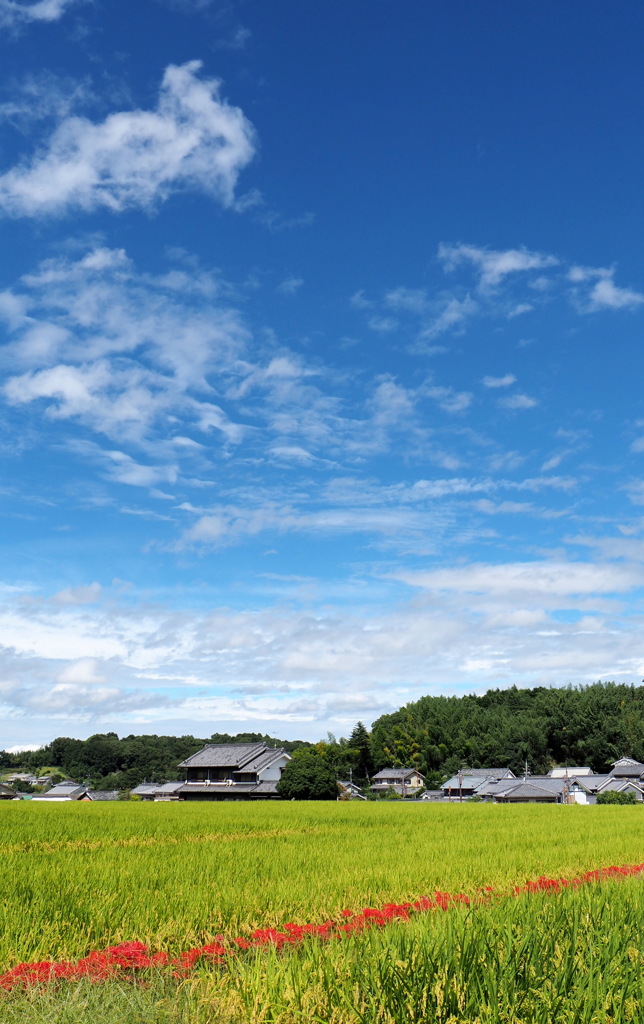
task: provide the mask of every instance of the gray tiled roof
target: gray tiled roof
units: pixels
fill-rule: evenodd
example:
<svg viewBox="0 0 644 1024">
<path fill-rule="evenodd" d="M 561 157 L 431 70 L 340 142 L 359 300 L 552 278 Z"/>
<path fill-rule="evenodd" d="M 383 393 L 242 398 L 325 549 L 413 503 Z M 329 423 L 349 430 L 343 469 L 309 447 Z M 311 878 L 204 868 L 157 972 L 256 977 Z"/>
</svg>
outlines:
<svg viewBox="0 0 644 1024">
<path fill-rule="evenodd" d="M 374 780 L 388 778 L 404 779 L 413 774 L 418 774 L 422 779 L 423 775 L 415 769 L 397 768 L 391 768 L 387 769 L 384 769 L 377 773 L 373 777 Z"/>
<path fill-rule="evenodd" d="M 41 795 L 39 799 L 73 798 L 77 798 L 87 792 L 87 787 L 79 785 L 75 783 L 62 783 L 53 787 L 46 793 Z"/>
<path fill-rule="evenodd" d="M 159 787 L 159 784 L 155 783 L 144 783 L 139 785 L 131 790 L 131 795 L 140 795 L 138 796 L 149 795 L 155 793 Z"/>
<path fill-rule="evenodd" d="M 469 790 L 476 789 L 489 781 L 489 777 L 481 775 L 464 775 L 460 783 L 457 775 L 447 780 L 442 787 L 443 791 L 447 790 L 458 791 L 459 789 L 465 789 Z"/>
<path fill-rule="evenodd" d="M 119 790 L 105 791 L 91 791 L 91 790 L 86 793 L 92 801 L 114 801 L 119 799 Z"/>
<path fill-rule="evenodd" d="M 609 778 L 608 781 L 601 786 L 600 792 L 618 792 L 626 788 L 631 787 L 642 792 L 643 790 L 642 785 L 633 779 L 621 778 Z"/>
<path fill-rule="evenodd" d="M 276 787 L 278 782 L 274 781 L 262 781 L 253 789 L 253 795 L 257 795 L 276 794 L 277 792 Z"/>
<path fill-rule="evenodd" d="M 540 798 L 549 797 L 555 800 L 559 792 L 553 787 L 545 787 L 541 781 L 537 784 L 533 784 L 529 782 L 519 782 L 516 786 L 508 788 L 498 795 L 500 799 L 536 798 Z"/>
<path fill-rule="evenodd" d="M 268 749 L 265 742 L 257 743 L 233 744 L 208 744 L 200 751 L 180 763 L 179 767 L 205 767 L 222 768 L 227 767 L 239 769 L 262 755 Z"/>
<path fill-rule="evenodd" d="M 517 781 L 515 778 L 498 780 L 489 779 L 476 789 L 476 795 L 481 797 L 493 795 L 504 792 L 508 789 L 516 785 Z"/>
<path fill-rule="evenodd" d="M 501 768 L 494 767 L 490 768 L 482 768 L 472 769 L 466 768 L 462 769 L 461 773 L 464 777 L 475 776 L 480 776 L 488 778 L 496 778 L 500 779 L 506 777 L 514 778 L 515 777 L 511 770 L 506 768 Z"/>
<path fill-rule="evenodd" d="M 276 759 L 287 752 L 282 748 L 268 748 L 258 756 L 254 757 L 252 761 L 244 763 L 243 768 L 243 772 L 258 772 L 268 766 Z"/>
<path fill-rule="evenodd" d="M 571 776 L 570 781 L 574 781 L 582 788 L 588 792 L 593 793 L 597 792 L 606 782 L 613 778 L 613 776 L 607 775 L 591 775 L 587 776 Z"/>
</svg>

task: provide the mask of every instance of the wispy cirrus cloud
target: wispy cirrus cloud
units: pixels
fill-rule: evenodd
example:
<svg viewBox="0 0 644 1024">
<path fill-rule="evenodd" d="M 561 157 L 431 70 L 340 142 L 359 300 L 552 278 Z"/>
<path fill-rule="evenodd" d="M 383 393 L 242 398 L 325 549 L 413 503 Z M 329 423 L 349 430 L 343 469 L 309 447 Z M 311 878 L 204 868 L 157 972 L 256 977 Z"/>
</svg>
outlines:
<svg viewBox="0 0 644 1024">
<path fill-rule="evenodd" d="M 2 93 L 8 98 L 0 100 L 0 120 L 11 124 L 25 133 L 30 129 L 34 122 L 47 121 L 60 122 L 97 99 L 90 80 L 55 75 L 44 70 L 36 74 L 29 73 L 19 79 L 14 79 L 4 83 Z"/>
<path fill-rule="evenodd" d="M 447 290 L 442 282 L 433 288 L 419 288 L 402 285 L 386 290 L 378 299 L 367 297 L 363 289 L 355 292 L 350 300 L 353 308 L 368 315 L 367 324 L 370 329 L 382 333 L 406 330 L 410 321 L 415 324 L 415 341 L 410 348 L 435 354 L 446 350 L 431 344 L 444 335 L 462 336 L 479 319 L 507 321 L 536 314 L 547 304 L 559 301 L 581 313 L 588 314 L 606 310 L 635 310 L 644 303 L 644 293 L 615 284 L 615 269 L 584 267 L 571 264 L 557 256 L 522 247 L 500 250 L 467 244 L 440 243 L 437 254 L 438 262 L 445 274 L 457 277 L 453 287 Z"/>
<path fill-rule="evenodd" d="M 70 210 L 91 211 L 102 207 L 117 213 L 133 208 L 151 209 L 179 190 L 192 189 L 208 194 L 229 208 L 234 205 L 234 190 L 241 170 L 249 163 L 255 152 L 254 130 L 242 111 L 219 98 L 220 82 L 199 77 L 201 62 L 193 61 L 179 66 L 170 64 L 164 73 L 157 108 L 152 111 L 135 110 L 113 113 L 98 125 L 82 117 L 66 117 L 57 127 L 43 151 L 0 176 L 0 210 L 10 216 L 62 215 Z"/>
</svg>

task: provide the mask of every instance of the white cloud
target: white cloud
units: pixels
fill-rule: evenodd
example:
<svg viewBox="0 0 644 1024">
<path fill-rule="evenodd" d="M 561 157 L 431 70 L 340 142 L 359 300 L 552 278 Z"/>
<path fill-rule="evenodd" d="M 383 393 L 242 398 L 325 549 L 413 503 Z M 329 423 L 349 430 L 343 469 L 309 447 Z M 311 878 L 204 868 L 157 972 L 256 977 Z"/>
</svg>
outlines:
<svg viewBox="0 0 644 1024">
<path fill-rule="evenodd" d="M 41 402 L 50 421 L 77 420 L 115 440 L 142 444 L 152 439 L 161 425 L 173 432 L 181 421 L 183 434 L 190 425 L 206 433 L 218 431 L 227 443 L 237 443 L 243 435 L 243 427 L 232 422 L 222 407 L 211 400 L 213 390 L 206 378 L 209 373 L 249 375 L 241 359 L 249 336 L 238 312 L 222 301 L 225 287 L 217 277 L 196 269 L 187 281 L 178 270 L 154 278 L 137 272 L 123 251 L 99 247 L 74 260 L 63 258 L 45 261 L 36 273 L 23 277 L 23 290 L 0 294 L 0 310 L 13 325 L 13 340 L 7 348 L 12 366 L 26 368 L 26 372 L 12 374 L 5 382 L 2 393 L 11 405 Z"/>
<path fill-rule="evenodd" d="M 603 309 L 632 309 L 644 303 L 644 294 L 633 290 L 619 287 L 615 285 L 611 277 L 606 277 L 596 282 L 590 293 L 589 300 L 589 307 L 592 312 Z"/>
<path fill-rule="evenodd" d="M 388 292 L 385 296 L 384 300 L 386 305 L 393 309 L 406 311 L 421 315 L 427 312 L 428 306 L 428 299 L 427 294 L 424 290 L 408 288 L 401 286 Z"/>
<path fill-rule="evenodd" d="M 97 660 L 93 658 L 84 658 L 72 662 L 60 671 L 56 678 L 57 683 L 64 685 L 67 684 L 86 684 L 101 683 L 105 681 L 105 676 L 100 674 Z M 56 689 L 54 686 L 54 693 Z"/>
<path fill-rule="evenodd" d="M 593 564 L 577 562 L 536 561 L 534 562 L 508 563 L 499 565 L 475 564 L 460 569 L 440 569 L 428 572 L 404 572 L 396 574 L 396 578 L 413 586 L 433 591 L 445 591 L 502 597 L 508 602 L 519 595 L 525 600 L 551 603 L 553 599 L 572 598 L 581 595 L 594 595 L 620 593 L 640 586 L 642 582 L 641 571 L 635 565 Z"/>
<path fill-rule="evenodd" d="M 371 330 L 381 333 L 390 333 L 398 329 L 398 323 L 396 319 L 392 317 L 377 315 L 379 316 L 372 316 L 367 323 Z"/>
<path fill-rule="evenodd" d="M 468 392 L 458 392 L 451 388 L 439 386 L 430 386 L 426 390 L 427 395 L 438 403 L 441 409 L 446 412 L 452 414 L 463 412 L 467 410 L 471 404 L 472 400 L 472 395 Z"/>
<path fill-rule="evenodd" d="M 355 309 L 367 309 L 372 308 L 373 302 L 367 299 L 366 298 L 363 290 L 359 290 L 351 296 L 350 302 Z"/>
<path fill-rule="evenodd" d="M 413 600 L 382 609 L 377 592 L 383 583 L 374 577 L 364 581 L 362 608 L 333 607 L 326 598 L 322 580 L 319 607 L 291 607 L 291 601 L 246 612 L 217 606 L 209 610 L 154 608 L 131 593 L 122 605 L 54 608 L 49 602 L 26 603 L 8 594 L 0 607 L 0 633 L 13 650 L 0 649 L 0 699 L 6 712 L 3 744 L 45 742 L 58 733 L 77 735 L 83 723 L 101 722 L 120 731 L 210 732 L 221 723 L 253 723 L 265 730 L 269 721 L 295 723 L 290 734 L 316 739 L 336 721 L 352 726 L 358 717 L 366 721 L 429 692 L 460 693 L 507 685 L 553 685 L 602 678 L 633 678 L 641 666 L 640 606 L 635 593 L 641 584 L 641 564 L 586 563 L 551 560 L 500 565 L 481 563 L 423 573 L 401 570 L 395 576 L 414 588 Z M 618 594 L 634 598 L 627 616 L 620 620 Z M 295 578 L 283 591 L 293 597 L 303 583 Z M 428 662 L 441 683 L 427 682 Z"/>
<path fill-rule="evenodd" d="M 89 585 L 81 586 L 73 588 L 67 588 L 55 593 L 51 599 L 52 603 L 63 606 L 68 606 L 93 604 L 99 601 L 101 596 L 102 590 L 101 586 L 98 582 L 94 582 Z"/>
<path fill-rule="evenodd" d="M 136 110 L 112 114 L 99 125 L 80 117 L 65 118 L 54 132 L 44 153 L 0 176 L 0 209 L 12 216 L 58 214 L 77 208 L 87 212 L 103 206 L 116 213 L 134 207 L 151 208 L 180 189 L 197 189 L 215 197 L 225 206 L 233 206 L 237 177 L 254 155 L 254 131 L 241 110 L 219 99 L 219 81 L 197 78 L 201 63 L 195 60 L 180 66 L 170 65 L 164 75 L 156 111 Z"/>
<path fill-rule="evenodd" d="M 485 376 L 482 380 L 482 384 L 487 388 L 495 389 L 508 387 L 516 382 L 516 378 L 513 374 L 509 373 L 501 377 Z"/>
<path fill-rule="evenodd" d="M 534 309 L 534 305 L 530 303 L 518 303 L 508 314 L 508 318 L 513 319 L 518 316 L 520 316 L 532 311 Z"/>
<path fill-rule="evenodd" d="M 83 0 L 38 0 L 34 3 L 17 2 L 17 0 L 0 0 L 0 26 L 17 26 L 31 22 L 53 22 L 59 20 L 67 10 Z"/>
<path fill-rule="evenodd" d="M 582 312 L 590 313 L 608 309 L 616 310 L 621 309 L 634 309 L 644 303 L 644 294 L 634 290 L 617 286 L 614 282 L 615 269 L 572 266 L 568 273 L 568 279 L 575 285 L 573 293 Z M 580 292 L 579 285 L 592 285 L 584 292 Z"/>
<path fill-rule="evenodd" d="M 511 515 L 518 514 L 533 514 L 535 510 L 533 505 L 529 503 L 505 501 L 495 503 L 488 499 L 480 499 L 473 503 L 478 510 L 488 515 L 507 514 Z"/>
<path fill-rule="evenodd" d="M 422 328 L 419 336 L 421 340 L 431 339 L 445 332 L 461 326 L 468 319 L 479 311 L 479 304 L 468 295 L 463 299 L 452 298 L 446 301 L 440 313 L 431 321 Z"/>
<path fill-rule="evenodd" d="M 46 71 L 42 71 L 37 74 L 28 73 L 21 79 L 7 83 L 4 91 L 10 95 L 9 99 L 0 102 L 0 121 L 6 121 L 24 131 L 28 131 L 34 122 L 50 120 L 60 121 L 96 98 L 89 81 L 63 76 L 58 76 Z"/>
<path fill-rule="evenodd" d="M 157 486 L 162 483 L 175 483 L 178 476 L 178 468 L 174 465 L 162 465 L 152 466 L 139 464 L 130 456 L 123 452 L 115 450 L 109 451 L 96 448 L 96 456 L 102 463 L 109 478 L 117 482 L 131 486 L 148 488 Z"/>
<path fill-rule="evenodd" d="M 498 399 L 498 405 L 508 409 L 517 410 L 534 408 L 538 404 L 536 400 L 528 395 L 519 393 Z"/>
<path fill-rule="evenodd" d="M 304 282 L 302 278 L 293 276 L 290 276 L 286 278 L 278 285 L 276 290 L 281 294 L 287 296 L 293 295 L 300 289 Z"/>
<path fill-rule="evenodd" d="M 480 286 L 482 290 L 494 289 L 509 275 L 555 266 L 560 262 L 554 256 L 530 251 L 525 248 L 498 251 L 464 244 L 452 245 L 441 243 L 438 252 L 438 258 L 443 264 L 446 270 L 452 270 L 462 263 L 471 263 L 478 269 L 480 277 Z"/>
</svg>

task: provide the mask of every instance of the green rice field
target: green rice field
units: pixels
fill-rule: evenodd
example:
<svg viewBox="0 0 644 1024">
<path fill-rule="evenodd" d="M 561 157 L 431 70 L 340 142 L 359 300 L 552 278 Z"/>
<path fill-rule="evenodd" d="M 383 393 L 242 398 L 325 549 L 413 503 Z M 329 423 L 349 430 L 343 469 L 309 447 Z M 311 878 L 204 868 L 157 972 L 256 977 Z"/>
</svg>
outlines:
<svg viewBox="0 0 644 1024">
<path fill-rule="evenodd" d="M 184 976 L 163 967 L 135 978 L 63 980 L 0 993 L 0 1024 L 172 1024 L 345 1022 L 352 1024 L 429 1021 L 444 1024 L 548 1024 L 619 1024 L 644 1020 L 644 874 L 513 896 L 513 889 L 540 877 L 574 879 L 595 868 L 644 863 L 644 809 L 640 807 L 519 806 L 370 803 L 37 804 L 18 802 L 0 805 L 1 902 L 0 975 L 22 962 L 74 960 L 116 944 L 136 941 L 172 957 L 218 939 L 251 937 L 255 930 L 338 921 L 365 908 L 413 902 L 436 891 L 470 896 L 472 900 L 328 940 L 312 935 L 284 949 L 270 943 L 238 951 L 221 962 L 200 961 Z M 492 899 L 479 899 L 488 886 L 495 892 Z"/>
</svg>

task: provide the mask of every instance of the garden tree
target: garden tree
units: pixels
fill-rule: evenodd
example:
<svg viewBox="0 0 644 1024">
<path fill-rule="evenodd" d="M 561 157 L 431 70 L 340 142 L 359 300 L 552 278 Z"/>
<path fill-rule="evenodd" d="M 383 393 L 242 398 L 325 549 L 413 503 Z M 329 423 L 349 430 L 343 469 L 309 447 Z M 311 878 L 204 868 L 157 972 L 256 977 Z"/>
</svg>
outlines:
<svg viewBox="0 0 644 1024">
<path fill-rule="evenodd" d="M 339 792 L 335 772 L 322 752 L 314 750 L 297 750 L 283 770 L 281 778 L 277 785 L 277 792 L 282 799 L 310 800 L 324 800 L 337 799 Z"/>
<path fill-rule="evenodd" d="M 316 743 L 313 748 L 324 758 L 333 771 L 335 779 L 344 780 L 357 777 L 357 768 L 360 758 L 360 751 L 350 746 L 349 741 L 342 737 L 338 740 L 332 733 L 327 733 L 327 739 Z"/>
<path fill-rule="evenodd" d="M 637 801 L 635 793 L 631 792 L 619 792 L 610 791 L 597 794 L 597 804 L 636 804 Z"/>
<path fill-rule="evenodd" d="M 11 787 L 18 793 L 22 793 L 27 794 L 34 792 L 34 788 L 28 783 L 23 780 L 18 779 L 11 783 Z"/>
</svg>

